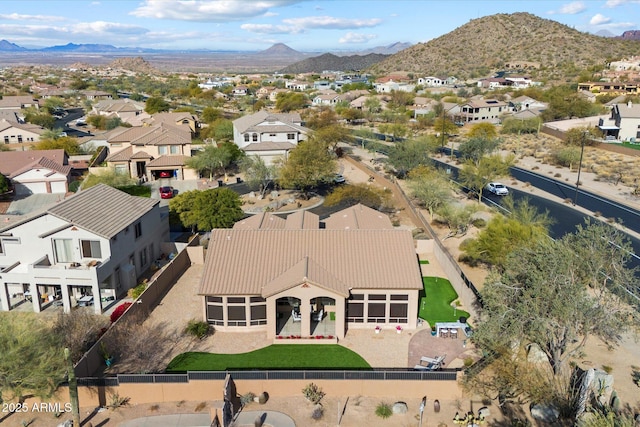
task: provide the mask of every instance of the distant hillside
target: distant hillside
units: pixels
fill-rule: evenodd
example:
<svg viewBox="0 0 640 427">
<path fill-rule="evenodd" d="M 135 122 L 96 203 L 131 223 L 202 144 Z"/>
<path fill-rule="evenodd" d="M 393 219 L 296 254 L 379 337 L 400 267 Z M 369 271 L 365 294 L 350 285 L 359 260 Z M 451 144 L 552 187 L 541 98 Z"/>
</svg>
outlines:
<svg viewBox="0 0 640 427">
<path fill-rule="evenodd" d="M 93 53 L 104 52 L 115 52 L 121 49 L 115 47 L 111 45 L 97 44 L 79 44 L 69 43 L 65 45 L 60 45 L 52 46 L 41 49 L 41 51 L 48 52 L 89 52 Z"/>
<path fill-rule="evenodd" d="M 515 13 L 513 14 L 498 14 L 475 19 L 451 32 L 425 43 L 420 43 L 398 53 L 371 67 L 369 71 L 375 74 L 387 74 L 393 71 L 402 71 L 415 73 L 421 75 L 452 75 L 462 79 L 486 76 L 497 70 L 503 70 L 511 63 L 533 63 L 539 66 L 539 70 L 525 70 L 535 78 L 557 80 L 573 80 L 576 75 L 576 70 L 591 65 L 604 63 L 607 58 L 618 59 L 640 53 L 640 45 L 636 41 L 602 37 L 580 32 L 567 26 L 551 20 L 543 19 L 528 13 Z"/>
<path fill-rule="evenodd" d="M 304 73 L 319 73 L 326 70 L 345 71 L 363 70 L 386 59 L 390 55 L 375 54 L 343 56 L 338 56 L 330 53 L 326 53 L 319 56 L 306 59 L 283 68 L 280 72 L 289 74 Z"/>
<path fill-rule="evenodd" d="M 8 52 L 15 51 L 26 51 L 27 49 L 22 47 L 3 39 L 4 40 L 0 40 L 0 51 L 4 51 Z"/>
<path fill-rule="evenodd" d="M 391 55 L 399 52 L 412 46 L 412 43 L 405 43 L 398 42 L 385 46 L 379 46 L 369 49 L 362 51 L 356 53 L 359 55 L 366 55 L 372 53 L 376 54 Z"/>
<path fill-rule="evenodd" d="M 297 51 L 282 43 L 278 43 L 273 45 L 267 49 L 260 52 L 259 51 L 259 55 L 278 56 L 282 57 L 283 56 L 296 56 L 301 57 L 306 56 L 302 53 Z"/>
<path fill-rule="evenodd" d="M 120 69 L 132 71 L 140 73 L 153 74 L 157 74 L 158 70 L 151 66 L 147 61 L 140 57 L 124 57 L 113 60 L 106 66 L 113 69 Z"/>
<path fill-rule="evenodd" d="M 640 30 L 631 30 L 629 31 L 625 31 L 620 37 L 621 39 L 630 40 L 636 40 L 636 41 L 640 40 Z"/>
</svg>

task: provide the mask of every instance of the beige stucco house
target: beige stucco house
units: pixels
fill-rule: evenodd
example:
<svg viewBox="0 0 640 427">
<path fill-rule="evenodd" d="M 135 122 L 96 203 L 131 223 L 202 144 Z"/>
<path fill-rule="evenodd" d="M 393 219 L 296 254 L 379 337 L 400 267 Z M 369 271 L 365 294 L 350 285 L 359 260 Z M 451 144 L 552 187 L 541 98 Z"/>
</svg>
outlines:
<svg viewBox="0 0 640 427">
<path fill-rule="evenodd" d="M 270 213 L 259 214 L 236 223 L 233 229 L 212 230 L 199 292 L 202 297 L 204 319 L 219 330 L 228 332 L 263 331 L 271 338 L 294 336 L 304 338 L 317 336 L 343 338 L 348 330 L 381 327 L 414 330 L 417 325 L 419 293 L 423 286 L 413 238 L 409 230 L 394 229 L 387 215 L 361 205 L 356 205 L 333 214 L 322 222 L 316 214 L 301 211 L 290 215 L 285 219 Z"/>
<path fill-rule="evenodd" d="M 120 172 L 128 173 L 131 177 L 149 181 L 164 178 L 187 179 L 198 179 L 196 171 L 186 167 L 186 161 L 191 155 L 191 129 L 189 125 L 174 125 L 167 122 L 162 122 L 158 125 L 131 127 L 113 135 L 107 140 L 111 154 L 106 160 L 108 166 Z"/>
</svg>

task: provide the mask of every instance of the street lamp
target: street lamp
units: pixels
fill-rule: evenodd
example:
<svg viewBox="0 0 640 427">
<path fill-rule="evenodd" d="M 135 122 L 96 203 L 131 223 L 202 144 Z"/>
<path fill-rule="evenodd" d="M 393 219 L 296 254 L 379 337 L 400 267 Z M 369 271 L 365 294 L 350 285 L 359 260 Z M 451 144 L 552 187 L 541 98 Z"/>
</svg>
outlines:
<svg viewBox="0 0 640 427">
<path fill-rule="evenodd" d="M 576 186 L 573 204 L 575 206 L 577 202 L 578 193 L 579 189 L 580 181 L 581 168 L 582 164 L 584 149 L 585 144 L 586 140 L 587 131 L 582 132 L 581 145 L 581 150 L 579 164 Z"/>
</svg>

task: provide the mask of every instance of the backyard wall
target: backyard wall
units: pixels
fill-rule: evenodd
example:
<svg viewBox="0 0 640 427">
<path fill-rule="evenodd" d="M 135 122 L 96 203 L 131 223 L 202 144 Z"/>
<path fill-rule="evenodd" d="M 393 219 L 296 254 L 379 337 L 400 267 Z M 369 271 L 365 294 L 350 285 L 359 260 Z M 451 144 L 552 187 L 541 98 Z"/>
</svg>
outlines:
<svg viewBox="0 0 640 427">
<path fill-rule="evenodd" d="M 394 395 L 404 399 L 419 398 L 425 395 L 441 400 L 454 400 L 462 398 L 462 393 L 457 381 L 425 380 L 410 381 L 406 380 L 287 380 L 242 380 L 234 379 L 239 394 L 267 392 L 270 397 L 279 397 L 300 396 L 303 388 L 311 382 L 321 387 L 328 396 L 336 397 L 359 396 L 384 398 Z M 223 400 L 222 392 L 225 380 L 193 380 L 186 383 L 127 383 L 112 387 L 100 386 L 79 386 L 79 399 L 81 407 L 95 407 L 108 405 L 113 394 L 128 398 L 131 405 L 167 402 L 215 400 Z M 59 388 L 55 396 L 46 402 L 69 402 L 68 388 L 64 386 Z M 31 398 L 32 403 L 40 400 Z"/>
<path fill-rule="evenodd" d="M 165 294 L 175 283 L 178 277 L 182 275 L 191 264 L 203 259 L 203 248 L 199 244 L 198 236 L 196 235 L 189 242 L 187 248 L 181 251 L 157 273 L 140 297 L 127 310 L 116 322 L 120 322 L 137 315 L 149 313 L 155 308 Z M 100 351 L 100 346 L 104 338 L 109 336 L 113 329 L 111 326 L 100 339 L 88 350 L 75 367 L 75 373 L 78 378 L 93 376 L 105 363 Z M 194 255 L 194 261 L 190 257 L 190 253 Z"/>
</svg>

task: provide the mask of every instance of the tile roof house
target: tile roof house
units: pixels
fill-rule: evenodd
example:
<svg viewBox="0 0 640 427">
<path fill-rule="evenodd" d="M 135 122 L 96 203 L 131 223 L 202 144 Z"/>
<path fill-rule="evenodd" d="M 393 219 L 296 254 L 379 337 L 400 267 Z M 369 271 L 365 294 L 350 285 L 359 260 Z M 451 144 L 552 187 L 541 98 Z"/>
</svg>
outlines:
<svg viewBox="0 0 640 427">
<path fill-rule="evenodd" d="M 288 152 L 292 149 L 301 141 L 306 139 L 310 130 L 302 125 L 302 121 L 300 115 L 296 113 L 271 113 L 264 110 L 241 117 L 233 121 L 233 127 L 234 143 L 248 155 L 258 155 L 268 164 L 272 164 L 276 159 L 282 157 L 287 158 Z"/>
<path fill-rule="evenodd" d="M 0 172 L 13 181 L 16 194 L 23 195 L 51 193 L 57 193 L 64 194 L 68 192 L 68 184 L 70 180 L 72 168 L 68 163 L 68 157 L 62 148 L 57 150 L 39 150 L 17 151 L 0 152 Z"/>
<path fill-rule="evenodd" d="M 146 108 L 144 103 L 139 102 L 126 98 L 121 99 L 107 99 L 98 101 L 92 108 L 92 114 L 99 115 L 103 115 L 109 117 L 118 117 L 122 122 L 127 123 L 133 126 L 138 126 L 142 125 L 143 121 L 151 116 L 143 110 Z"/>
<path fill-rule="evenodd" d="M 212 230 L 207 256 L 198 294 L 202 296 L 205 320 L 219 330 L 231 332 L 253 330 L 266 332 L 268 338 L 286 335 L 307 337 L 319 335 L 343 338 L 348 329 L 372 328 L 376 325 L 416 329 L 419 292 L 423 286 L 413 238 L 408 230 L 395 229 L 386 215 L 362 205 L 357 205 L 336 213 L 321 222 L 316 214 L 298 211 L 284 219 L 267 212 L 241 221 L 231 229 Z"/>
<path fill-rule="evenodd" d="M 161 215 L 158 200 L 132 196 L 104 184 L 100 184 L 72 196 L 44 211 L 25 218 L 0 229 L 0 309 L 8 311 L 24 301 L 25 297 L 30 300 L 36 313 L 59 301 L 67 313 L 84 296 L 86 301 L 94 304 L 96 314 L 102 313 L 104 300 L 110 300 L 122 295 L 129 289 L 137 285 L 137 280 L 159 256 L 162 242 L 169 240 L 168 220 Z"/>
<path fill-rule="evenodd" d="M 132 177 L 147 181 L 163 178 L 194 179 L 198 178 L 196 171 L 186 167 L 186 161 L 191 155 L 191 130 L 190 125 L 177 125 L 171 124 L 167 121 L 162 121 L 156 125 L 132 127 L 110 136 L 107 140 L 111 154 L 106 158 L 107 165 L 120 172 L 127 173 Z"/>
<path fill-rule="evenodd" d="M 15 112 L 8 110 L 1 110 L 3 118 L 0 118 L 0 143 L 9 144 L 19 144 L 27 142 L 36 142 L 40 140 L 40 135 L 46 131 L 43 127 L 27 123 L 21 123 L 18 118 Z"/>
<path fill-rule="evenodd" d="M 32 96 L 28 95 L 21 95 L 17 96 L 3 96 L 0 100 L 0 110 L 10 109 L 15 110 L 19 110 L 24 108 L 35 107 L 37 110 L 39 107 L 39 101 Z"/>
</svg>

